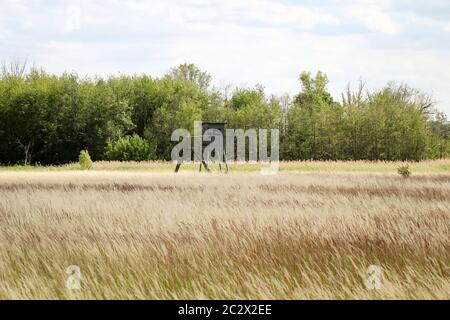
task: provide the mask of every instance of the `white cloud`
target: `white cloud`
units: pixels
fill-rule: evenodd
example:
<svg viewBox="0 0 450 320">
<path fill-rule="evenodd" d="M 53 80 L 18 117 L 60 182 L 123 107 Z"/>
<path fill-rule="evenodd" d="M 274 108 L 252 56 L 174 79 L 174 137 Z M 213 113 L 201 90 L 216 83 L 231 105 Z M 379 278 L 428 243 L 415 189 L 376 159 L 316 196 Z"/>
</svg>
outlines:
<svg viewBox="0 0 450 320">
<path fill-rule="evenodd" d="M 82 29 L 81 28 L 81 10 L 80 6 L 72 5 L 71 5 L 67 7 L 66 12 L 66 20 L 63 31 L 68 32 L 68 33 Z"/>
<path fill-rule="evenodd" d="M 420 27 L 424 27 L 450 33 L 450 21 L 445 21 L 429 17 L 419 15 L 413 12 L 408 12 L 410 13 L 405 14 L 405 20 L 409 22 L 410 24 L 415 25 Z"/>
<path fill-rule="evenodd" d="M 239 0 L 217 1 L 201 1 L 197 0 L 185 1 L 177 1 L 171 2 L 169 6 L 166 1 L 157 0 L 152 2 L 132 1 L 123 2 L 124 6 L 138 13 L 150 15 L 167 16 L 170 22 L 187 27 L 198 25 L 207 25 L 228 24 L 232 23 L 237 24 L 269 25 L 273 27 L 280 27 L 297 28 L 309 30 L 318 26 L 325 25 L 338 25 L 340 22 L 338 17 L 326 12 L 323 10 L 295 4 L 284 4 L 271 0 L 251 0 L 243 1 Z"/>
<path fill-rule="evenodd" d="M 389 35 L 395 35 L 400 33 L 401 29 L 399 25 L 395 22 L 393 20 L 390 15 L 381 8 L 377 6 L 363 6 L 359 5 L 351 7 L 348 11 L 349 15 L 357 20 L 364 25 L 370 30 L 376 32 L 380 32 Z"/>
</svg>

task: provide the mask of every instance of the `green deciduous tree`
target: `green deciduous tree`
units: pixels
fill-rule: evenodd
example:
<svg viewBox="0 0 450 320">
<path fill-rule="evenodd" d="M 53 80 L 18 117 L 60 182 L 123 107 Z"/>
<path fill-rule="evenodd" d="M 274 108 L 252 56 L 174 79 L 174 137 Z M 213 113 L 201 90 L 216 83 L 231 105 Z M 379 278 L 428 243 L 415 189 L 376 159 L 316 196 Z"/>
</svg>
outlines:
<svg viewBox="0 0 450 320">
<path fill-rule="evenodd" d="M 156 160 L 155 148 L 149 142 L 135 134 L 131 136 L 126 136 L 115 141 L 109 141 L 106 148 L 105 156 L 107 160 L 132 161 Z"/>
<path fill-rule="evenodd" d="M 328 79 L 324 73 L 318 71 L 314 76 L 306 71 L 299 76 L 301 87 L 300 92 L 293 97 L 285 95 L 280 97 L 267 95 L 261 84 L 251 88 L 233 88 L 228 84 L 223 91 L 210 86 L 211 76 L 191 63 L 180 65 L 161 78 L 153 78 L 147 75 L 122 76 L 106 78 L 80 78 L 76 73 L 66 73 L 56 77 L 36 68 L 28 69 L 25 64 L 14 63 L 0 68 L 0 164 L 58 164 L 77 161 L 80 150 L 88 149 L 93 160 L 112 159 L 108 150 L 115 144 L 124 146 L 130 143 L 143 146 L 150 145 L 154 153 L 150 158 L 169 159 L 174 142 L 169 140 L 174 129 L 183 128 L 193 131 L 193 124 L 195 120 L 228 121 L 228 128 L 280 129 L 281 158 L 289 160 L 315 159 L 320 160 L 419 160 L 427 158 L 444 158 L 449 156 L 450 150 L 449 136 L 450 124 L 443 113 L 436 113 L 433 100 L 430 96 L 402 84 L 390 84 L 374 92 L 368 92 L 361 83 L 356 92 L 349 89 L 343 94 L 342 102 L 335 101 L 327 89 Z"/>
<path fill-rule="evenodd" d="M 174 80 L 179 80 L 188 82 L 194 84 L 199 85 L 200 89 L 205 90 L 209 87 L 211 80 L 211 76 L 206 72 L 200 70 L 196 65 L 192 64 L 182 64 L 177 67 L 171 69 L 168 76 Z"/>
</svg>

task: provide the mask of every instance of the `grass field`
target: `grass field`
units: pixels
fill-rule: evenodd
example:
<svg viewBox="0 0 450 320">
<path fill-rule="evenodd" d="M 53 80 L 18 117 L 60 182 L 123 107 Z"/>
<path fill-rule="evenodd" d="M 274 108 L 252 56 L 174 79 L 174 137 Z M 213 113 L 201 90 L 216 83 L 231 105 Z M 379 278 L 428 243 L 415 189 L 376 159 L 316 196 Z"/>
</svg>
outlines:
<svg viewBox="0 0 450 320">
<path fill-rule="evenodd" d="M 408 165 L 413 173 L 450 173 L 450 160 L 434 160 L 418 162 L 392 162 L 388 161 L 384 162 L 356 161 L 302 161 L 280 162 L 280 171 L 293 173 L 304 172 L 356 172 L 389 173 L 396 173 L 399 166 L 404 165 Z M 171 162 L 150 161 L 148 162 L 110 162 L 102 161 L 100 162 L 95 162 L 91 170 L 98 171 L 120 171 L 173 172 L 175 164 Z M 67 171 L 80 170 L 79 163 L 74 163 L 60 166 L 12 166 L 0 167 L 0 171 Z M 252 163 L 237 163 L 229 165 L 231 172 L 258 172 L 262 168 L 267 168 L 268 164 Z M 198 164 L 189 163 L 182 166 L 180 171 L 198 171 Z M 219 166 L 212 164 L 211 169 L 217 172 Z"/>
<path fill-rule="evenodd" d="M 450 299 L 450 164 L 448 160 L 411 164 L 412 177 L 404 179 L 395 173 L 399 163 L 330 162 L 282 163 L 282 173 L 274 176 L 264 176 L 254 172 L 255 165 L 236 166 L 229 175 L 195 173 L 193 165 L 178 175 L 170 173 L 173 164 L 96 163 L 92 171 L 77 171 L 76 165 L 48 168 L 3 168 L 0 172 L 0 299 L 110 298 L 191 299 L 212 298 L 235 299 Z M 367 268 L 371 265 L 379 266 L 383 272 L 381 289 L 376 290 L 366 288 Z M 81 271 L 81 290 L 66 289 L 66 267 L 77 264 Z"/>
</svg>

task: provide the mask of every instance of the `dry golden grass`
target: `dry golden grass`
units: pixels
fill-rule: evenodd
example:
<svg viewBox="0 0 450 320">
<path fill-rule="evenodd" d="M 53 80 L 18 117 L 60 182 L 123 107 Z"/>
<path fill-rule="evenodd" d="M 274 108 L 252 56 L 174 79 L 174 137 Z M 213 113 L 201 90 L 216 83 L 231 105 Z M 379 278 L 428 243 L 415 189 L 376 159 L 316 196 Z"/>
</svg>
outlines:
<svg viewBox="0 0 450 320">
<path fill-rule="evenodd" d="M 127 299 L 131 298 L 170 299 L 184 298 L 265 299 L 446 299 L 450 298 L 450 174 L 416 174 L 406 180 L 394 174 L 377 173 L 284 173 L 274 176 L 264 176 L 254 173 L 232 173 L 227 175 L 186 173 L 182 174 L 108 171 L 62 171 L 58 172 L 0 172 L 0 299 L 51 299 L 68 298 Z M 379 265 L 383 271 L 383 287 L 379 290 L 368 290 L 365 284 L 368 265 Z M 66 267 L 78 264 L 82 273 L 81 291 L 66 290 Z"/>
<path fill-rule="evenodd" d="M 280 172 L 287 172 L 296 173 L 303 172 L 354 172 L 377 173 L 396 173 L 399 166 L 408 165 L 413 173 L 450 173 L 450 159 L 442 159 L 440 160 L 430 160 L 418 162 L 371 161 L 284 161 L 280 162 Z M 124 162 L 108 161 L 93 162 L 92 170 L 100 171 L 104 170 L 108 171 L 115 170 L 124 171 L 173 172 L 175 167 L 174 163 L 166 161 L 152 161 L 136 162 L 130 161 Z M 79 170 L 80 166 L 77 162 L 60 166 L 20 166 L 0 167 L 0 171 L 56 171 Z M 269 166 L 267 164 L 243 162 L 229 164 L 231 172 L 259 172 L 261 168 Z M 198 164 L 188 163 L 181 166 L 181 171 L 198 171 Z M 211 165 L 213 171 L 218 171 L 218 165 Z"/>
</svg>

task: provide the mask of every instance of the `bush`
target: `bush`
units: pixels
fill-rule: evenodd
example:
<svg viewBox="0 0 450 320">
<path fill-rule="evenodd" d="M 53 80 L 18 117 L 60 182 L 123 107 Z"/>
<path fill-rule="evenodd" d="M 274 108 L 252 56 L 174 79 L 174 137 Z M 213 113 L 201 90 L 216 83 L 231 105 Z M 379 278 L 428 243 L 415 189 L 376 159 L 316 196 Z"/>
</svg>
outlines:
<svg viewBox="0 0 450 320">
<path fill-rule="evenodd" d="M 126 161 L 137 161 L 154 160 L 156 157 L 155 152 L 155 148 L 146 141 L 137 135 L 135 134 L 132 136 L 126 136 L 118 140 L 113 142 L 109 141 L 107 145 L 105 155 L 107 160 Z"/>
<path fill-rule="evenodd" d="M 410 176 L 411 174 L 409 167 L 409 165 L 405 165 L 398 167 L 397 171 L 399 172 L 397 173 L 404 177 L 406 178 Z"/>
<path fill-rule="evenodd" d="M 91 168 L 93 163 L 87 150 L 82 150 L 79 155 L 79 162 L 81 169 L 86 170 L 84 169 L 89 169 Z"/>
</svg>

